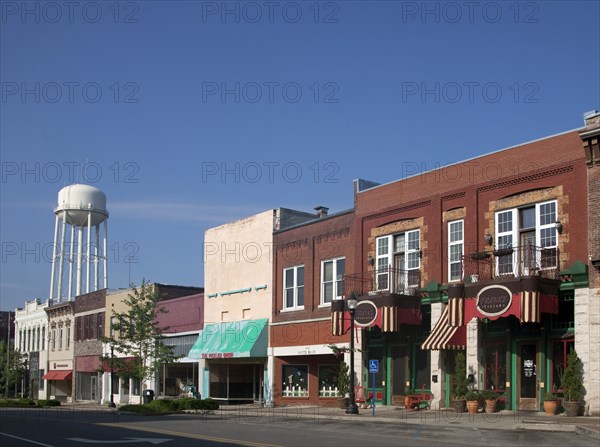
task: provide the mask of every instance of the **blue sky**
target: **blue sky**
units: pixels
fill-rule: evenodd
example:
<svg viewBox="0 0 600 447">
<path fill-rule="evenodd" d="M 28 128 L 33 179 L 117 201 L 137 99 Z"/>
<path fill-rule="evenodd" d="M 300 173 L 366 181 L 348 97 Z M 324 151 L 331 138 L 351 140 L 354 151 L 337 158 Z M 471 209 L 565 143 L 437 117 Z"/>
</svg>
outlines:
<svg viewBox="0 0 600 447">
<path fill-rule="evenodd" d="M 600 4 L 595 1 L 474 2 L 320 1 L 291 2 L 83 1 L 71 6 L 58 2 L 1 2 L 1 90 L 0 143 L 2 164 L 0 230 L 1 248 L 0 309 L 13 309 L 31 298 L 48 298 L 51 266 L 45 248 L 52 242 L 57 191 L 71 183 L 88 182 L 107 194 L 109 213 L 109 287 L 117 288 L 142 279 L 174 284 L 203 286 L 203 232 L 208 228 L 275 207 L 312 211 L 315 205 L 326 205 L 332 213 L 352 207 L 352 181 L 358 177 L 383 182 L 502 148 L 580 127 L 583 112 L 600 108 Z"/>
</svg>

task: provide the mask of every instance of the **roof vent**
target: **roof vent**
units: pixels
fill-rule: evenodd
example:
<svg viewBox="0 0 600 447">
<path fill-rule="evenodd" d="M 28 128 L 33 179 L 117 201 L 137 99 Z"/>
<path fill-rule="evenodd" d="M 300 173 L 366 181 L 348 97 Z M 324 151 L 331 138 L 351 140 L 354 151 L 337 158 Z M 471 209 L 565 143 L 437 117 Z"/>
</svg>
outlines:
<svg viewBox="0 0 600 447">
<path fill-rule="evenodd" d="M 327 207 L 322 206 L 318 206 L 313 209 L 315 209 L 317 213 L 317 217 L 322 217 L 327 215 L 328 213 L 329 208 Z"/>
</svg>

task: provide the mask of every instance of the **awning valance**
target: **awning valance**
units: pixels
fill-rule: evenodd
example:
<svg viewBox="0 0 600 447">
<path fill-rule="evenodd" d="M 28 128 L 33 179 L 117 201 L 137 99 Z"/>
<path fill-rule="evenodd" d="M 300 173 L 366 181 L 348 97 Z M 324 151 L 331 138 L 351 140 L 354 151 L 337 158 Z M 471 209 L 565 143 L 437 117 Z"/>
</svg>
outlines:
<svg viewBox="0 0 600 447">
<path fill-rule="evenodd" d="M 465 326 L 457 327 L 450 326 L 449 319 L 449 314 L 450 306 L 446 306 L 441 316 L 428 337 L 422 345 L 420 349 L 427 350 L 458 349 L 466 349 L 466 330 Z"/>
<path fill-rule="evenodd" d="M 188 357 L 194 359 L 245 358 L 250 357 L 267 357 L 267 347 L 268 335 L 267 327 L 268 319 L 262 319 L 206 324 L 204 328 L 200 333 L 195 343 L 189 352 Z"/>
<path fill-rule="evenodd" d="M 47 380 L 56 380 L 54 381 L 63 380 L 68 380 L 72 379 L 72 370 L 51 370 L 49 371 L 43 375 L 42 379 Z"/>
</svg>

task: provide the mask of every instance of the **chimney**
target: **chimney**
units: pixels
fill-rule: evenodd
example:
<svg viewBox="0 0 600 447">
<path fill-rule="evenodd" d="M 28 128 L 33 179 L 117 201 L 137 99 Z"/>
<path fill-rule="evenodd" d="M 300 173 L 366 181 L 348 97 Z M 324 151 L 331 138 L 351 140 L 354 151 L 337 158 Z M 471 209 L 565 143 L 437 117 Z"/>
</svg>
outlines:
<svg viewBox="0 0 600 447">
<path fill-rule="evenodd" d="M 318 206 L 314 208 L 316 211 L 317 217 L 321 218 L 319 217 L 327 216 L 329 208 L 322 206 Z"/>
</svg>

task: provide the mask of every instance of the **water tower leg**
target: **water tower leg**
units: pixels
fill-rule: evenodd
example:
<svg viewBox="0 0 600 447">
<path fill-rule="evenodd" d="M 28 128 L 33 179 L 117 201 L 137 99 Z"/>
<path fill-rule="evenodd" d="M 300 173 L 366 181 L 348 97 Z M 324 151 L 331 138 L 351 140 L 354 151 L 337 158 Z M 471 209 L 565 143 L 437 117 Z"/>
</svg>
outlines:
<svg viewBox="0 0 600 447">
<path fill-rule="evenodd" d="M 73 260 L 74 252 L 74 226 L 71 226 L 70 242 L 69 255 L 69 273 L 68 292 L 68 296 L 69 300 L 73 296 L 72 292 L 73 292 L 72 284 L 73 282 L 73 266 L 74 258 Z"/>
<path fill-rule="evenodd" d="M 61 236 L 60 261 L 59 267 L 58 290 L 58 295 L 57 293 L 58 302 L 62 302 L 62 288 L 63 270 L 64 258 L 65 244 L 66 222 L 66 211 L 63 211 L 63 218 Z"/>
<path fill-rule="evenodd" d="M 51 273 L 50 290 L 50 294 L 49 299 L 53 300 L 54 294 L 54 281 L 55 277 L 56 259 L 58 255 L 57 252 L 57 244 L 59 229 L 59 218 L 57 213 L 55 220 L 55 228 L 53 249 L 52 262 Z"/>
<path fill-rule="evenodd" d="M 80 295 L 82 290 L 82 286 L 81 282 L 82 278 L 82 268 L 83 246 L 83 227 L 78 227 L 77 231 L 78 231 L 77 266 L 76 292 L 76 296 Z"/>
<path fill-rule="evenodd" d="M 99 264 L 98 260 L 99 252 L 99 225 L 95 225 L 95 234 L 94 257 L 94 290 L 99 290 Z"/>
<path fill-rule="evenodd" d="M 103 244 L 104 266 L 103 272 L 104 276 L 104 282 L 103 286 L 104 288 L 108 288 L 108 281 L 107 260 L 107 220 L 104 220 L 104 227 Z"/>
<path fill-rule="evenodd" d="M 91 219 L 92 215 L 90 210 L 88 213 L 87 242 L 86 265 L 86 293 L 90 293 L 90 274 L 91 264 L 90 260 L 91 250 Z"/>
</svg>

